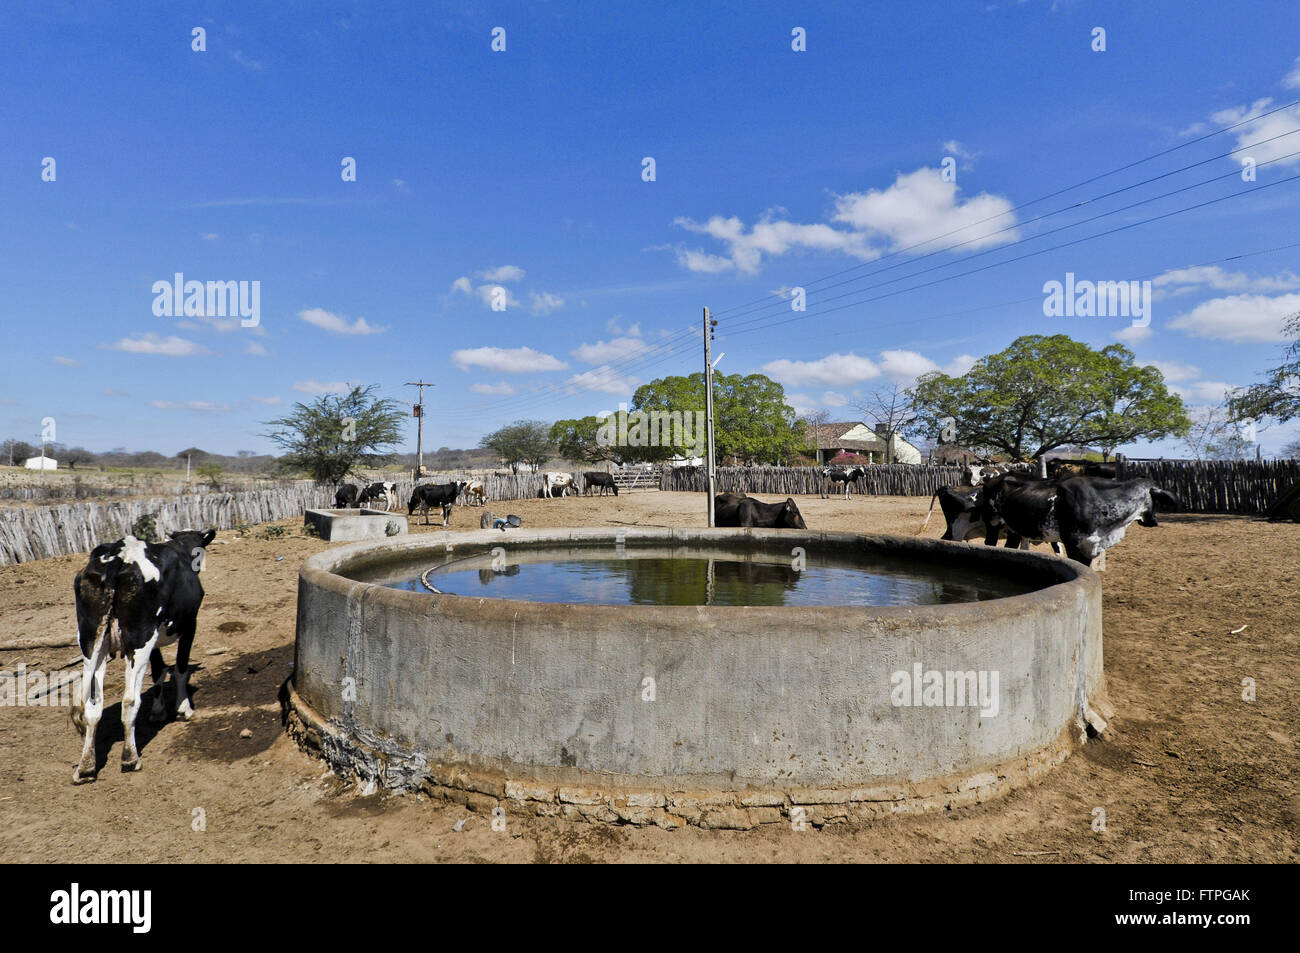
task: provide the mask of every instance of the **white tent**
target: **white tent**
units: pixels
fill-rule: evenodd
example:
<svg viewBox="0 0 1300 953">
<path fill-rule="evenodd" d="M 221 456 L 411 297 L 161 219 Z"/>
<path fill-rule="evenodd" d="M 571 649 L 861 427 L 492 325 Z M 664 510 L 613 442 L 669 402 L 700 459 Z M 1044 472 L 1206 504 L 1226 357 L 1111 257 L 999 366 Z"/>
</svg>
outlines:
<svg viewBox="0 0 1300 953">
<path fill-rule="evenodd" d="M 56 460 L 45 456 L 40 456 L 27 459 L 23 464 L 27 469 L 38 470 L 56 470 L 58 465 Z"/>
</svg>

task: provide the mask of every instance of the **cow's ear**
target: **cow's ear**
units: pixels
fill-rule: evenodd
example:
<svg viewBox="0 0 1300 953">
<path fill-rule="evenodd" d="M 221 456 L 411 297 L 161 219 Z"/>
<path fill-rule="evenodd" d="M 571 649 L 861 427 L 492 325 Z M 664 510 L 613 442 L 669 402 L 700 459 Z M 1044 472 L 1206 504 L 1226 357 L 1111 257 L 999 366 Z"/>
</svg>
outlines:
<svg viewBox="0 0 1300 953">
<path fill-rule="evenodd" d="M 205 548 L 212 542 L 215 537 L 216 531 L 215 529 L 211 529 L 203 535 L 201 546 Z"/>
</svg>

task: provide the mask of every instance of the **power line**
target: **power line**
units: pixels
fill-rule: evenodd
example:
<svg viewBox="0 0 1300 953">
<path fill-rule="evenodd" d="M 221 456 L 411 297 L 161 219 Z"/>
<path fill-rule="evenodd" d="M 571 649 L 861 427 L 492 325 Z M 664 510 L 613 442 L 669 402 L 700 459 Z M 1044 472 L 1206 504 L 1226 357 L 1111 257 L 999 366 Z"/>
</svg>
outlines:
<svg viewBox="0 0 1300 953">
<path fill-rule="evenodd" d="M 783 320 L 734 332 L 738 335 L 765 330 L 795 321 L 827 314 L 927 287 L 973 274 L 1123 231 L 1186 212 L 1192 211 L 1245 195 L 1253 194 L 1275 186 L 1300 179 L 1300 173 L 1242 192 L 1226 195 L 1101 232 L 1002 261 L 996 262 L 963 272 L 873 297 L 814 312 L 805 312 Z"/>
<path fill-rule="evenodd" d="M 1017 222 L 995 231 L 903 261 L 879 270 L 844 280 L 821 289 L 821 294 L 833 288 L 867 279 L 897 268 L 912 265 L 931 257 L 996 236 L 1080 207 L 1097 202 L 1242 151 L 1300 132 L 1300 126 L 1290 131 L 1183 167 L 1094 197 L 1021 222 Z M 947 267 L 1026 242 L 1045 237 L 1066 229 L 1111 215 L 1222 179 L 1236 177 L 1240 170 L 1234 170 L 1170 192 L 1121 207 L 1106 213 L 1065 225 L 1055 229 L 1029 236 L 947 262 L 880 284 L 866 287 L 877 287 L 940 268 Z M 733 316 L 732 321 L 753 313 L 752 317 L 737 326 L 743 326 L 779 312 L 775 310 L 784 307 L 785 299 L 779 299 Z M 1299 156 L 1299 151 L 1258 164 L 1256 168 Z M 825 300 L 838 300 L 846 295 L 840 295 Z M 852 294 L 866 289 L 856 289 Z"/>
<path fill-rule="evenodd" d="M 1028 201 L 1021 203 L 1002 213 L 960 227 L 943 234 L 888 253 L 880 258 L 835 272 L 806 283 L 803 287 L 810 287 L 819 283 L 876 263 L 976 226 L 996 219 L 1056 196 L 1180 150 L 1300 104 L 1300 99 L 1291 102 L 1188 141 L 1142 158 Z M 769 300 L 770 295 L 714 313 L 715 318 Z"/>
</svg>

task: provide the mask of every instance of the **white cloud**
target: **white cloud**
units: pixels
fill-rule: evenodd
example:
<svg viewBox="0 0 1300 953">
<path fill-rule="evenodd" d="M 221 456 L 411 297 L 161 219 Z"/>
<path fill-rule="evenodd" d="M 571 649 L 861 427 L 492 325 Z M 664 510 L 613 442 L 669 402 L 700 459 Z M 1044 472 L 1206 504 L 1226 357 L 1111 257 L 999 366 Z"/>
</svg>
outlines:
<svg viewBox="0 0 1300 953">
<path fill-rule="evenodd" d="M 333 333 L 355 335 L 364 335 L 384 333 L 388 328 L 369 324 L 362 316 L 350 323 L 345 317 L 319 308 L 313 308 L 299 311 L 297 315 L 303 321 Z"/>
<path fill-rule="evenodd" d="M 255 396 L 251 399 L 260 404 L 271 406 L 276 406 L 283 403 L 282 398 L 278 396 L 264 397 Z"/>
<path fill-rule="evenodd" d="M 254 356 L 267 356 L 271 353 L 263 345 L 257 342 L 251 342 L 244 348 L 244 353 Z"/>
<path fill-rule="evenodd" d="M 792 223 L 777 216 L 785 210 L 770 209 L 750 228 L 739 217 L 714 216 L 701 223 L 685 217 L 675 218 L 674 225 L 726 244 L 726 254 L 720 255 L 700 249 L 677 248 L 678 265 L 691 271 L 712 274 L 735 270 L 749 275 L 759 272 L 764 259 L 800 251 L 838 252 L 863 261 L 875 260 L 885 251 L 921 244 L 927 252 L 960 244 L 975 249 L 1003 244 L 1017 239 L 1011 201 L 985 192 L 963 200 L 955 183 L 944 181 L 940 169 L 924 168 L 899 174 L 889 188 L 836 196 L 829 223 Z"/>
<path fill-rule="evenodd" d="M 1154 332 L 1154 328 L 1149 325 L 1143 326 L 1127 325 L 1112 333 L 1114 337 L 1123 343 L 1130 344 L 1137 344 L 1149 338 Z"/>
<path fill-rule="evenodd" d="M 1285 88 L 1292 89 L 1300 89 L 1300 56 L 1298 56 L 1294 62 L 1291 70 L 1283 80 L 1282 84 Z"/>
<path fill-rule="evenodd" d="M 638 337 L 625 336 L 613 338 L 607 341 L 599 341 L 594 344 L 583 344 L 570 352 L 575 359 L 588 364 L 601 364 L 637 356 L 649 349 L 649 345 Z"/>
<path fill-rule="evenodd" d="M 734 269 L 736 265 L 731 259 L 699 250 L 685 249 L 677 249 L 677 261 L 680 266 L 692 272 L 707 274 L 717 274 Z"/>
<path fill-rule="evenodd" d="M 1240 127 L 1234 133 L 1236 148 L 1246 150 L 1227 157 L 1234 166 L 1240 167 L 1243 159 L 1249 157 L 1260 165 L 1279 158 L 1273 167 L 1287 167 L 1300 164 L 1300 155 L 1280 159 L 1300 150 L 1300 134 L 1286 136 L 1300 125 L 1300 105 L 1277 111 L 1259 120 Z M 1247 106 L 1232 107 L 1212 114 L 1211 121 L 1222 128 L 1259 117 L 1271 108 L 1274 101 L 1270 98 L 1262 98 Z"/>
<path fill-rule="evenodd" d="M 486 284 L 474 286 L 468 276 L 462 276 L 454 281 L 451 287 L 453 292 L 458 292 L 472 297 L 477 296 L 485 306 L 491 308 L 494 296 L 498 295 L 497 289 L 500 289 L 500 296 L 505 303 L 507 307 L 517 307 L 520 303 L 511 290 L 500 284 Z"/>
<path fill-rule="evenodd" d="M 1138 366 L 1153 366 L 1160 371 L 1166 382 L 1186 381 L 1199 377 L 1202 370 L 1197 366 L 1177 361 L 1153 361 L 1134 361 Z"/>
<path fill-rule="evenodd" d="M 83 366 L 82 362 L 70 358 L 59 356 L 53 357 L 53 362 L 59 365 L 67 367 L 78 367 Z"/>
<path fill-rule="evenodd" d="M 1223 401 L 1226 393 L 1236 389 L 1233 385 L 1220 381 L 1200 381 L 1189 384 L 1171 384 L 1171 389 L 1185 398 L 1204 404 L 1217 404 Z"/>
<path fill-rule="evenodd" d="M 833 221 L 845 223 L 858 230 L 887 239 L 891 251 L 923 243 L 924 253 L 966 242 L 966 249 L 978 249 L 1013 241 L 1018 237 L 1014 228 L 1002 231 L 1016 222 L 1010 211 L 1015 207 L 1008 199 L 985 192 L 961 202 L 956 182 L 944 182 L 939 169 L 921 168 L 911 173 L 899 175 L 888 189 L 838 196 Z"/>
<path fill-rule="evenodd" d="M 124 338 L 111 345 L 111 349 L 131 353 L 160 355 L 177 357 L 210 354 L 214 352 L 194 342 L 175 336 L 162 337 L 153 333 L 146 333 L 133 338 Z"/>
<path fill-rule="evenodd" d="M 160 409 L 169 410 L 184 410 L 216 413 L 229 412 L 233 407 L 229 404 L 220 404 L 204 401 L 195 401 L 177 402 L 157 400 L 149 401 L 150 406 Z"/>
<path fill-rule="evenodd" d="M 943 368 L 943 372 L 950 376 L 959 377 L 965 375 L 977 362 L 978 358 L 969 354 L 964 354 L 956 357 L 949 361 Z"/>
<path fill-rule="evenodd" d="M 515 389 L 505 381 L 495 384 L 476 383 L 471 385 L 470 390 L 475 393 L 487 395 L 510 395 L 515 393 Z"/>
<path fill-rule="evenodd" d="M 547 314 L 562 307 L 565 303 L 563 298 L 558 295 L 547 292 L 533 292 L 531 296 L 531 309 L 534 314 Z"/>
<path fill-rule="evenodd" d="M 1168 322 L 1168 327 L 1178 329 L 1196 337 L 1239 342 L 1281 342 L 1287 339 L 1282 329 L 1286 318 L 1300 310 L 1300 292 L 1273 297 L 1247 294 L 1229 296 L 1208 300 Z"/>
<path fill-rule="evenodd" d="M 1247 292 L 1279 292 L 1300 289 L 1300 276 L 1288 271 L 1274 276 L 1250 276 L 1243 272 L 1230 272 L 1217 265 L 1170 270 L 1156 277 L 1152 282 L 1156 298 L 1186 294 L 1203 288 L 1218 291 Z"/>
<path fill-rule="evenodd" d="M 728 245 L 728 257 L 720 256 L 697 250 L 678 249 L 677 262 L 688 270 L 711 274 L 737 269 L 750 275 L 759 271 L 764 255 L 772 257 L 798 250 L 837 251 L 867 260 L 877 257 L 879 253 L 868 247 L 866 237 L 860 234 L 838 230 L 827 224 L 803 224 L 772 219 L 766 215 L 748 229 L 738 217 L 713 216 L 703 224 L 684 217 L 675 218 L 674 224 L 692 232 L 708 236 Z"/>
<path fill-rule="evenodd" d="M 219 239 L 219 233 L 203 233 L 201 237 L 207 241 L 215 241 Z"/>
<path fill-rule="evenodd" d="M 837 392 L 828 390 L 822 394 L 820 400 L 822 405 L 826 407 L 839 407 L 847 405 L 849 399 L 844 395 Z"/>
<path fill-rule="evenodd" d="M 634 390 L 639 383 L 635 377 L 621 375 L 606 364 L 591 370 L 572 375 L 565 383 L 572 389 L 590 390 L 615 395 L 627 394 Z"/>
<path fill-rule="evenodd" d="M 905 350 L 886 350 L 881 352 L 881 372 L 891 381 L 899 384 L 910 383 L 923 373 L 939 370 L 938 364 L 915 351 Z"/>
<path fill-rule="evenodd" d="M 525 347 L 506 349 L 495 347 L 483 347 L 475 349 L 464 349 L 453 352 L 452 361 L 464 371 L 475 366 L 502 373 L 522 373 L 563 370 L 569 368 L 566 363 L 550 355 Z"/>
<path fill-rule="evenodd" d="M 841 385 L 878 377 L 881 372 L 878 366 L 868 358 L 860 357 L 853 353 L 843 354 L 832 354 L 814 361 L 795 361 L 782 359 L 763 365 L 762 371 L 786 384 L 795 386 Z"/>
<path fill-rule="evenodd" d="M 312 379 L 293 383 L 293 390 L 313 395 L 321 395 L 335 393 L 350 393 L 351 387 L 345 382 L 323 382 Z"/>
<path fill-rule="evenodd" d="M 513 265 L 504 265 L 499 267 L 484 270 L 477 273 L 479 277 L 486 281 L 497 283 L 522 281 L 527 274 L 523 268 Z"/>
</svg>

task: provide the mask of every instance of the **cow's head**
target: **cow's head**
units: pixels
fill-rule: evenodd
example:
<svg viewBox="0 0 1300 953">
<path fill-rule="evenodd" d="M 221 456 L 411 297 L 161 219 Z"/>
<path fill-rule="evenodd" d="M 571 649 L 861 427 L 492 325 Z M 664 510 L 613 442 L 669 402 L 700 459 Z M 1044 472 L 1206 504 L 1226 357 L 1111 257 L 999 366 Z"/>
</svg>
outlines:
<svg viewBox="0 0 1300 953">
<path fill-rule="evenodd" d="M 1145 527 L 1157 527 L 1159 524 L 1155 514 L 1156 510 L 1155 505 L 1157 501 L 1168 508 L 1175 509 L 1181 504 L 1178 498 L 1173 494 L 1159 487 L 1151 486 L 1149 490 L 1148 503 L 1138 523 Z"/>
<path fill-rule="evenodd" d="M 788 497 L 778 517 L 777 528 L 806 529 L 806 525 L 793 499 Z"/>
</svg>

